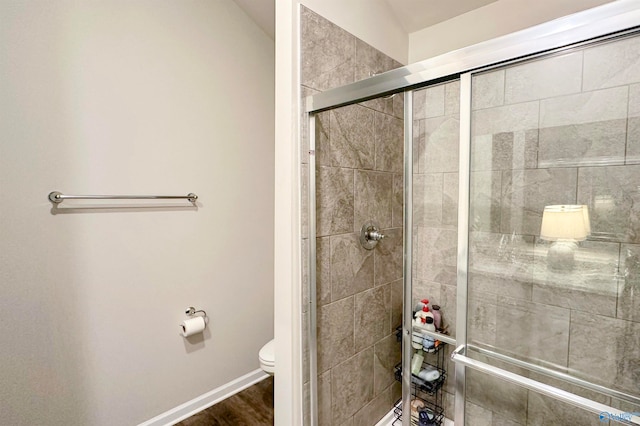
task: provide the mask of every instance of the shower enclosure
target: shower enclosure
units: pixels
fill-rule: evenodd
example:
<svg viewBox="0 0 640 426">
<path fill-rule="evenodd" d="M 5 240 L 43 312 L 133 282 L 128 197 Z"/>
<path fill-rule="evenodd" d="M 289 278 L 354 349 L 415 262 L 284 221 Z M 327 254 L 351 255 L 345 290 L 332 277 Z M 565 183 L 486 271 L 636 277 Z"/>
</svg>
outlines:
<svg viewBox="0 0 640 426">
<path fill-rule="evenodd" d="M 414 307 L 424 298 L 441 309 L 440 331 L 423 333 L 443 342 L 447 361 L 442 366 L 447 378 L 439 389 L 445 416 L 459 424 L 531 425 L 552 424 L 565 425 L 640 424 L 640 42 L 638 1 L 620 1 L 568 18 L 311 96 L 307 104 L 310 148 L 309 175 L 309 349 L 310 393 L 309 420 L 310 424 L 374 424 L 397 403 L 404 425 L 412 424 L 409 413 L 416 396 L 410 366 L 415 354 Z M 360 246 L 360 226 L 373 220 L 385 236 L 371 249 Z M 318 348 L 318 336 L 329 334 L 331 344 Z M 333 215 L 315 217 L 329 205 Z M 395 378 L 394 364 L 401 362 L 401 373 Z M 339 148 L 347 145 L 357 148 L 346 153 Z M 397 144 L 403 134 L 404 150 Z M 338 387 L 342 393 L 328 397 Z M 387 111 L 379 116 L 370 111 Z"/>
</svg>

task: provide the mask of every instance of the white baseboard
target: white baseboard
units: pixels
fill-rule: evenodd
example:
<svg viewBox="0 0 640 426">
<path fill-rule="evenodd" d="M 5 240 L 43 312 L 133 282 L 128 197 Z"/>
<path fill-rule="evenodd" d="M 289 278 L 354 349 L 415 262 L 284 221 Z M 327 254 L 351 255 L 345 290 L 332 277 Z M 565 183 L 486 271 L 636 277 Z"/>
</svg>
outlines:
<svg viewBox="0 0 640 426">
<path fill-rule="evenodd" d="M 204 394 L 138 425 L 139 426 L 168 426 L 173 425 L 225 399 L 269 377 L 263 370 L 258 369 L 247 374 Z"/>
</svg>

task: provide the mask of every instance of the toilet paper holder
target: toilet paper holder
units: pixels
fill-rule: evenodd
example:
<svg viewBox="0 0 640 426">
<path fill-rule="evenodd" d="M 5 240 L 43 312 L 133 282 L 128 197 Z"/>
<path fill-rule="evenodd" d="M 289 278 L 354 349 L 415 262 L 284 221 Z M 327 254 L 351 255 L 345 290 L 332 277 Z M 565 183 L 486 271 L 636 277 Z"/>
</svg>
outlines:
<svg viewBox="0 0 640 426">
<path fill-rule="evenodd" d="M 189 307 L 185 310 L 185 314 L 190 317 L 193 316 L 198 313 L 203 313 L 203 315 L 206 319 L 207 316 L 206 311 L 202 310 L 196 310 L 195 307 Z"/>
</svg>

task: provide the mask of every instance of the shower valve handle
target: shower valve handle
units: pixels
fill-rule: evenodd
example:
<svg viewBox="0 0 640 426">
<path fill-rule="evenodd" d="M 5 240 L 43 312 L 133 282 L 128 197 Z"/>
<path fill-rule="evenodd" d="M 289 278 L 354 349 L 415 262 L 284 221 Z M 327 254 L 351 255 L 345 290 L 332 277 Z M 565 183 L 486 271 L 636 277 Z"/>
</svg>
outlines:
<svg viewBox="0 0 640 426">
<path fill-rule="evenodd" d="M 378 242 L 384 240 L 385 236 L 380 230 L 379 226 L 375 222 L 369 221 L 362 226 L 360 236 L 360 242 L 363 247 L 368 250 L 372 249 L 376 246 Z"/>
<path fill-rule="evenodd" d="M 380 241 L 384 239 L 385 237 L 386 236 L 376 229 L 367 232 L 366 238 L 371 241 Z"/>
</svg>

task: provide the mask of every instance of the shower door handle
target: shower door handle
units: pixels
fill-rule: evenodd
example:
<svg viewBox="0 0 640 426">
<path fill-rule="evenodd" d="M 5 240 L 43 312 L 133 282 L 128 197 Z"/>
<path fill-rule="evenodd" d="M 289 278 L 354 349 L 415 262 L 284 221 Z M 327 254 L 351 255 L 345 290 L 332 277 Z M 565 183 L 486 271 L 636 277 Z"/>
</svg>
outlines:
<svg viewBox="0 0 640 426">
<path fill-rule="evenodd" d="M 531 379 L 511 372 L 471 358 L 463 354 L 466 348 L 465 345 L 461 345 L 451 353 L 451 358 L 454 362 L 479 371 L 489 375 L 523 387 L 562 401 L 577 407 L 596 413 L 600 415 L 600 419 L 604 421 L 610 419 L 626 424 L 635 425 L 640 425 L 640 413 L 634 413 L 624 412 L 620 410 L 574 394 L 563 390 Z"/>
</svg>

